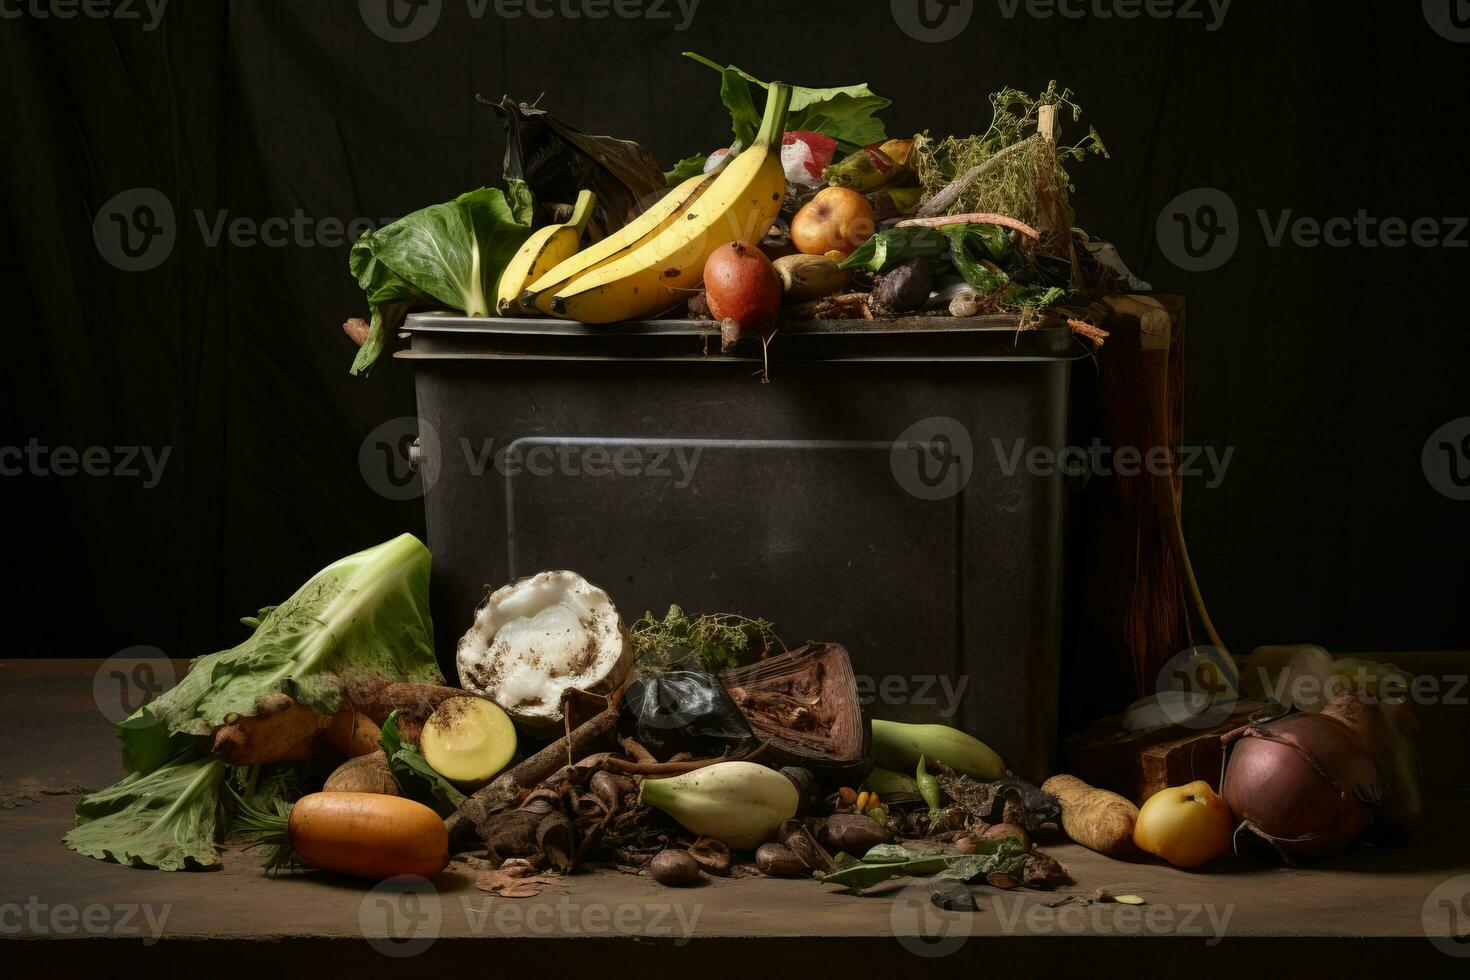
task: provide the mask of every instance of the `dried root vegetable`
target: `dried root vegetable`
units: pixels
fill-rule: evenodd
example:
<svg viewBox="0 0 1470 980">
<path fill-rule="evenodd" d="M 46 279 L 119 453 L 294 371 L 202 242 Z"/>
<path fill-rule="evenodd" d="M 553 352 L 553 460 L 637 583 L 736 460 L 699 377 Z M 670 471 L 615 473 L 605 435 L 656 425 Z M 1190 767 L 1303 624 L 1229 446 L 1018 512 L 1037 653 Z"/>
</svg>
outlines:
<svg viewBox="0 0 1470 980">
<path fill-rule="evenodd" d="M 330 721 L 311 708 L 296 701 L 284 693 L 276 693 L 258 702 L 254 714 L 235 718 L 214 730 L 212 752 L 222 761 L 230 765 L 249 765 L 303 759 L 312 755 L 316 735 Z"/>
<path fill-rule="evenodd" d="M 452 841 L 461 842 L 478 832 L 483 838 L 493 817 L 515 803 L 521 790 L 541 783 L 556 774 L 573 758 L 579 759 L 617 744 L 618 707 L 615 703 L 569 733 L 502 773 L 489 784 L 468 797 L 455 813 L 445 820 Z"/>
<path fill-rule="evenodd" d="M 410 717 L 421 724 L 447 699 L 457 697 L 480 696 L 462 689 L 438 684 L 398 682 L 374 682 L 365 684 L 349 685 L 345 692 L 348 699 L 357 710 L 375 723 L 381 726 L 394 711 L 399 712 L 400 727 Z"/>
<path fill-rule="evenodd" d="M 489 696 L 530 733 L 549 736 L 558 732 L 563 723 L 562 698 L 569 688 L 607 694 L 620 687 L 633 671 L 633 647 L 629 634 L 607 593 L 571 571 L 549 571 L 509 584 L 491 594 L 477 611 L 475 622 L 459 643 L 456 659 L 461 682 L 467 690 Z"/>
<path fill-rule="evenodd" d="M 349 704 L 345 705 L 334 715 L 322 733 L 322 739 L 335 754 L 351 759 L 371 754 L 378 750 L 381 737 L 381 729 L 373 720 Z"/>
<path fill-rule="evenodd" d="M 1132 837 L 1139 810 L 1135 805 L 1120 795 L 1093 787 L 1072 775 L 1056 775 L 1045 781 L 1041 788 L 1056 797 L 1060 804 L 1062 827 L 1072 840 L 1099 853 L 1114 854 L 1133 849 Z"/>
</svg>

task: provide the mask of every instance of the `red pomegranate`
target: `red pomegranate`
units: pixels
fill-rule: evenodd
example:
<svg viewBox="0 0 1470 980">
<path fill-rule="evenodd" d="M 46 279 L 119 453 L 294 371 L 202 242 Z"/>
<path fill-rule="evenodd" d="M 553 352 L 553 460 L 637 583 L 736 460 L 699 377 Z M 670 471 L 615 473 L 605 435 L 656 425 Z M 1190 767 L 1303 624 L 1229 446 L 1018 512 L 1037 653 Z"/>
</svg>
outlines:
<svg viewBox="0 0 1470 980">
<path fill-rule="evenodd" d="M 710 312 L 716 321 L 734 320 L 744 332 L 755 333 L 766 339 L 774 331 L 780 310 L 782 293 L 781 282 L 771 262 L 757 246 L 737 241 L 719 247 L 709 256 L 704 269 L 704 283 Z"/>
</svg>

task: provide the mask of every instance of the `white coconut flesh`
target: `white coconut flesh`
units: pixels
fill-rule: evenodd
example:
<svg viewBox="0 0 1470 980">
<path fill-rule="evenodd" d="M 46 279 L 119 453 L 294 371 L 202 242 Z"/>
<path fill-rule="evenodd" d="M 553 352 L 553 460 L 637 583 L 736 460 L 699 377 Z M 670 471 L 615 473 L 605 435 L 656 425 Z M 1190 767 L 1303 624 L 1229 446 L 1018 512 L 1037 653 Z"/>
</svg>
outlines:
<svg viewBox="0 0 1470 980">
<path fill-rule="evenodd" d="M 617 610 L 606 593 L 571 571 L 549 571 L 509 584 L 491 594 L 476 614 L 475 622 L 458 645 L 457 666 L 462 687 L 492 697 L 515 721 L 534 731 L 548 732 L 561 726 L 561 702 L 564 692 L 573 688 L 603 693 L 611 691 L 625 680 L 632 668 L 632 647 Z"/>
</svg>

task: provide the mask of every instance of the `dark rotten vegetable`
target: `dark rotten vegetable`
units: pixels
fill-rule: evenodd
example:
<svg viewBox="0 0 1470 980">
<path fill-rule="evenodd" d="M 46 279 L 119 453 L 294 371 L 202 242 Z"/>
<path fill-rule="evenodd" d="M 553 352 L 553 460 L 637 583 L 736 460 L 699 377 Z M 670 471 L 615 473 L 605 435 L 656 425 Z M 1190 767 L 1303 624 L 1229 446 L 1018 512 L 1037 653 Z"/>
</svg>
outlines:
<svg viewBox="0 0 1470 980">
<path fill-rule="evenodd" d="M 1365 831 L 1383 791 L 1378 769 L 1351 729 L 1332 716 L 1307 713 L 1245 726 L 1221 737 L 1228 753 L 1221 794 L 1240 823 L 1236 836 L 1245 830 L 1266 841 L 1288 865 L 1299 858 L 1316 856 L 1345 847 Z"/>
</svg>

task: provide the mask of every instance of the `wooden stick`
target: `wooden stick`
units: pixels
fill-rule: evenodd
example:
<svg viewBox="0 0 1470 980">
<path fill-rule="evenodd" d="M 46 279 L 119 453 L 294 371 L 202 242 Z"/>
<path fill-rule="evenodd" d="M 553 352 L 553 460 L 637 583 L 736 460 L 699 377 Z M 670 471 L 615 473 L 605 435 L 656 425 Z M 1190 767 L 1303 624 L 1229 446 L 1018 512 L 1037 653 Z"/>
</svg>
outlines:
<svg viewBox="0 0 1470 980">
<path fill-rule="evenodd" d="M 445 821 L 452 843 L 465 841 L 491 815 L 513 804 L 521 789 L 540 784 L 560 770 L 569 758 L 580 758 L 615 746 L 619 713 L 616 699 L 611 699 L 608 708 L 586 721 L 568 735 L 558 739 L 505 772 L 467 798 Z"/>
</svg>

